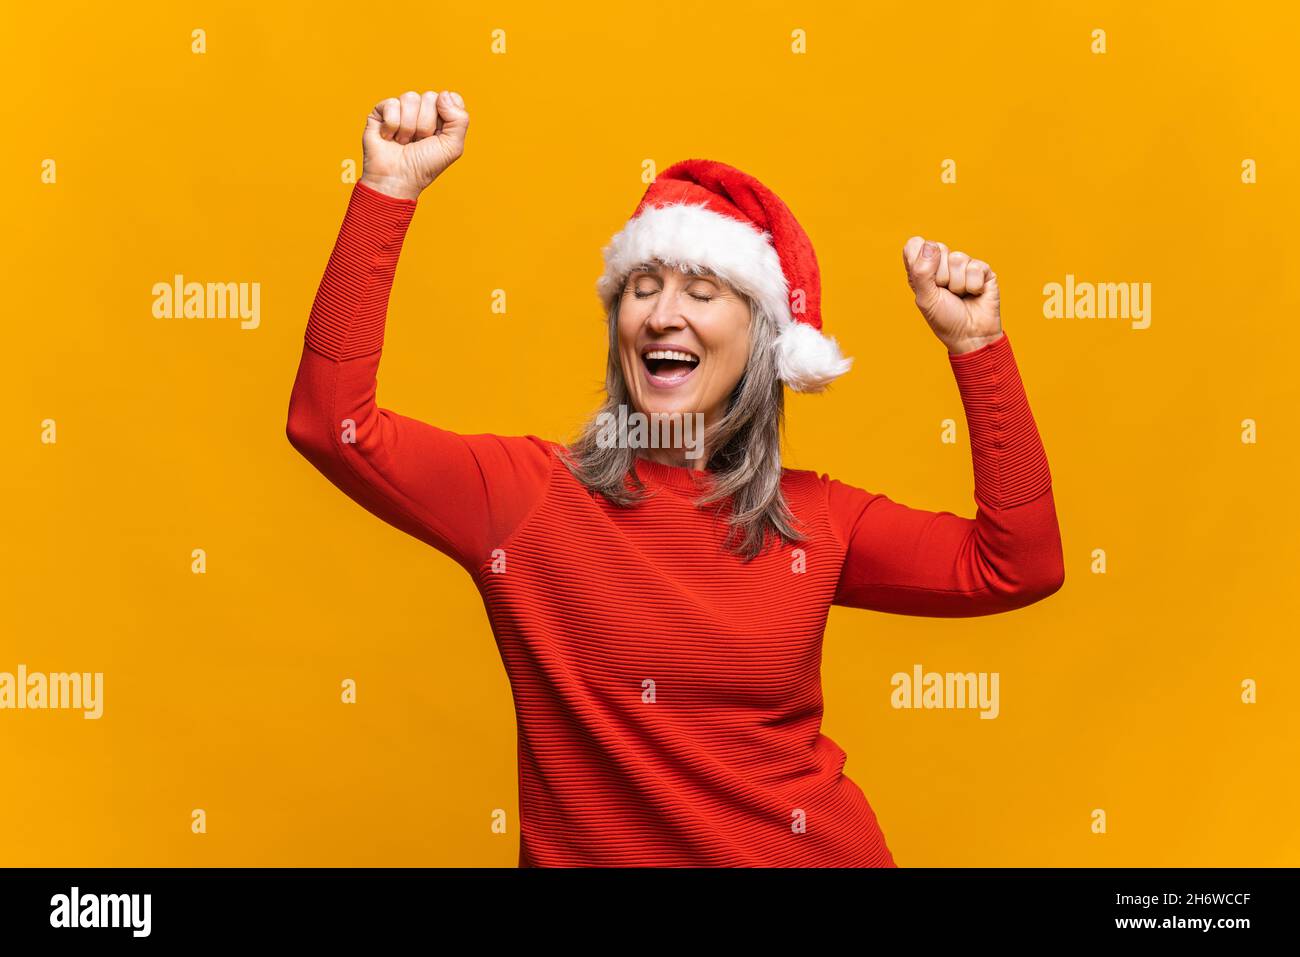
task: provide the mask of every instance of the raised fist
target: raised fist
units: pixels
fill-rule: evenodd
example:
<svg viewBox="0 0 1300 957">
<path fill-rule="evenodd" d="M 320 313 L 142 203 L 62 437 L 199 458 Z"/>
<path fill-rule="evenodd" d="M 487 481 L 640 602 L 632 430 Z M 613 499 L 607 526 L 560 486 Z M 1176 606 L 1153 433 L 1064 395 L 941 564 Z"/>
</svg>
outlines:
<svg viewBox="0 0 1300 957">
<path fill-rule="evenodd" d="M 1001 335 L 1000 304 L 997 276 L 987 264 L 962 252 L 949 253 L 945 245 L 914 236 L 906 242 L 903 253 L 909 284 L 914 291 L 916 304 L 938 338 L 945 343 L 951 353 L 970 351 L 996 339 Z"/>
<path fill-rule="evenodd" d="M 363 174 L 360 181 L 375 189 L 400 198 L 414 199 L 463 153 L 469 117 L 459 93 L 426 91 L 423 95 L 409 90 L 399 98 L 390 97 L 377 104 L 367 118 L 363 139 Z"/>
</svg>

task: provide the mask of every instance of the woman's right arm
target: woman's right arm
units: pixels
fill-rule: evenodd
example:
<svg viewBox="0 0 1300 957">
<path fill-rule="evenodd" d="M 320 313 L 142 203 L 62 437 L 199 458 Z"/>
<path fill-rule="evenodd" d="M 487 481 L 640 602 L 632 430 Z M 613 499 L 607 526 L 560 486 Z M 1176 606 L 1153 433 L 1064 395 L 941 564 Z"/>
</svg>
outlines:
<svg viewBox="0 0 1300 957">
<path fill-rule="evenodd" d="M 286 431 L 290 443 L 339 489 L 381 519 L 440 550 L 474 573 L 537 503 L 544 492 L 552 461 L 549 443 L 535 436 L 460 435 L 377 406 L 376 389 L 389 295 L 405 234 L 414 214 L 420 191 L 460 153 L 454 142 L 455 153 L 433 176 L 405 179 L 402 168 L 375 162 L 370 135 L 403 137 L 401 120 L 389 124 L 383 112 L 395 103 L 406 113 L 406 97 L 381 103 L 368 121 L 366 149 L 367 171 L 352 192 L 340 232 L 312 306 L 288 411 Z M 448 99 L 440 128 L 424 137 L 455 136 L 454 123 L 466 114 Z M 418 123 L 406 138 L 417 146 Z"/>
</svg>

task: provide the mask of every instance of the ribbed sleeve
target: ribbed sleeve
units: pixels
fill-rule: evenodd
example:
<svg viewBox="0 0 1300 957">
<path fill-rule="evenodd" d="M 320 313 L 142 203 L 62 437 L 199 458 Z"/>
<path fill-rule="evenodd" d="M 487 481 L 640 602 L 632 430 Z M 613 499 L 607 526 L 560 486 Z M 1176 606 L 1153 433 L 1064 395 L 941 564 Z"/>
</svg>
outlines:
<svg viewBox="0 0 1300 957">
<path fill-rule="evenodd" d="M 487 557 L 507 537 L 544 494 L 551 468 L 550 444 L 535 436 L 463 435 L 380 406 L 377 400 L 377 373 L 382 354 L 387 309 L 398 259 L 416 201 L 393 198 L 359 183 L 354 186 L 340 231 L 310 312 L 287 417 L 286 432 L 291 444 L 339 489 L 381 519 L 440 550 L 476 574 Z"/>
<path fill-rule="evenodd" d="M 327 272 L 333 281 L 322 285 L 311 309 L 305 340 L 314 350 L 331 359 L 340 360 L 363 356 L 378 351 L 382 346 L 389 296 L 404 239 L 418 202 L 389 196 L 359 182 L 354 185 L 341 229 L 327 267 Z"/>
<path fill-rule="evenodd" d="M 969 429 L 977 497 L 995 508 L 1009 508 L 1035 499 L 1050 487 L 1051 479 L 1048 462 L 1029 404 L 1008 336 L 1004 333 L 999 339 L 971 352 L 948 357 L 964 407 Z"/>
</svg>

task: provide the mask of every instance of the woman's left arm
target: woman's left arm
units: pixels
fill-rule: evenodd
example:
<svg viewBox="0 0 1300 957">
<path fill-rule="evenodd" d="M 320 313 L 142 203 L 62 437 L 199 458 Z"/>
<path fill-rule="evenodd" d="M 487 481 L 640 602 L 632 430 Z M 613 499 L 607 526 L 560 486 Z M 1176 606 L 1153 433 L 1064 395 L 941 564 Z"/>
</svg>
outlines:
<svg viewBox="0 0 1300 957">
<path fill-rule="evenodd" d="M 993 341 L 970 351 L 948 355 L 968 421 L 975 480 L 976 518 L 970 519 L 948 512 L 915 509 L 821 475 L 832 524 L 847 549 L 833 604 L 910 615 L 961 617 L 995 614 L 1032 604 L 1056 592 L 1064 582 L 1063 555 L 1047 459 L 1007 336 L 1003 332 Z"/>
</svg>

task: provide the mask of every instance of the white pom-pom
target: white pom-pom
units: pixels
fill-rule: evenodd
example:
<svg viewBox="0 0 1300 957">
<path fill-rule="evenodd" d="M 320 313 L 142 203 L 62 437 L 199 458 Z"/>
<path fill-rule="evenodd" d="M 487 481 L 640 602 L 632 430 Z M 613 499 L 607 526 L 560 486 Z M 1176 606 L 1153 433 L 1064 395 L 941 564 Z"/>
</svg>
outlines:
<svg viewBox="0 0 1300 957">
<path fill-rule="evenodd" d="M 791 390 L 799 392 L 820 392 L 835 379 L 849 371 L 853 360 L 842 355 L 836 341 L 806 323 L 794 321 L 785 324 L 775 343 L 775 358 L 779 376 Z"/>
</svg>

